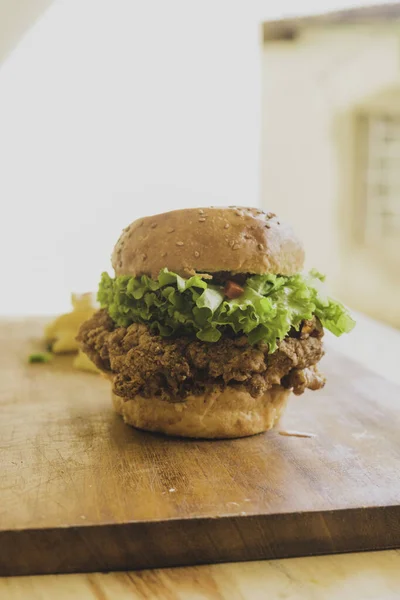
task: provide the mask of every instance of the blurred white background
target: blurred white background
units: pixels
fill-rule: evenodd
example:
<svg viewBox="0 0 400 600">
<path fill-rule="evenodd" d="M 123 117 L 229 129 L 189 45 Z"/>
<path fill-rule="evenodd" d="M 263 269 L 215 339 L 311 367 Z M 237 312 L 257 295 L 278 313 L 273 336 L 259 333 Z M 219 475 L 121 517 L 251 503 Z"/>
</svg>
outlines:
<svg viewBox="0 0 400 600">
<path fill-rule="evenodd" d="M 121 228 L 139 216 L 185 206 L 233 204 L 259 204 L 260 103 L 261 54 L 260 23 L 265 19 L 352 6 L 357 3 L 341 1 L 280 1 L 273 8 L 268 0 L 245 2 L 241 0 L 55 0 L 0 64 L 0 248 L 2 280 L 0 299 L 0 314 L 52 314 L 68 309 L 70 292 L 96 289 L 101 271 L 109 268 L 109 256 Z M 1 0 L 0 10 L 16 10 L 21 0 Z"/>
</svg>

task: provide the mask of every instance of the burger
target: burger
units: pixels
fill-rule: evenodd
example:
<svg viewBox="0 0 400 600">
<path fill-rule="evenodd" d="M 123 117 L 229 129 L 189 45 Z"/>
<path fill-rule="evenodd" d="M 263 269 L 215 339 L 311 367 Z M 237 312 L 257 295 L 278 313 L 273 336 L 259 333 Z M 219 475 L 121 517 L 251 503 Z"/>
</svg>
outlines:
<svg viewBox="0 0 400 600">
<path fill-rule="evenodd" d="M 326 295 L 323 284 L 324 277 L 316 271 L 303 272 L 304 254 L 303 246 L 290 227 L 278 219 L 274 213 L 252 208 L 232 206 L 177 210 L 136 220 L 124 229 L 113 251 L 112 260 L 115 277 L 103 272 L 97 297 L 101 308 L 81 326 L 77 339 L 83 351 L 111 381 L 114 407 L 127 423 L 137 428 L 177 436 L 200 438 L 230 438 L 248 436 L 269 430 L 276 424 L 284 410 L 290 393 L 301 394 L 307 389 L 317 390 L 325 385 L 317 365 L 324 353 L 322 340 L 325 328 L 338 336 L 353 329 L 354 322 L 344 306 Z"/>
</svg>

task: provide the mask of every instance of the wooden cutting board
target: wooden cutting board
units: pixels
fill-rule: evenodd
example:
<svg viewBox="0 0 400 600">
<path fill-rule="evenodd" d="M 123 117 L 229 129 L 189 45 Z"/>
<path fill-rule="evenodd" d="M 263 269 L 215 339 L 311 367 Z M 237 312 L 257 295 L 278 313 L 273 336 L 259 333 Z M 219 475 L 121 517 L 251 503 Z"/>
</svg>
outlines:
<svg viewBox="0 0 400 600">
<path fill-rule="evenodd" d="M 26 359 L 33 346 L 32 339 L 41 335 L 42 323 L 30 320 L 1 324 L 0 354 L 1 408 L 0 433 L 0 575 L 128 569 L 256 559 L 396 547 L 400 546 L 400 389 L 342 357 L 331 353 L 323 362 L 329 382 L 323 391 L 292 399 L 280 429 L 312 432 L 315 438 L 284 437 L 276 431 L 246 439 L 226 441 L 185 441 L 137 431 L 125 425 L 111 409 L 109 383 L 99 376 L 72 371 L 70 358 L 57 359 L 51 365 L 28 365 Z"/>
</svg>

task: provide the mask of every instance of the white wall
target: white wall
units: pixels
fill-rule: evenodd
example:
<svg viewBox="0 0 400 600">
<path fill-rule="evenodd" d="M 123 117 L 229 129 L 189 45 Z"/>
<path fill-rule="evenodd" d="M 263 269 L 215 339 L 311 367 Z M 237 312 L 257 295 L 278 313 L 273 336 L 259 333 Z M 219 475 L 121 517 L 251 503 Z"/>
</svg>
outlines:
<svg viewBox="0 0 400 600">
<path fill-rule="evenodd" d="M 184 206 L 239 203 L 258 204 L 259 77 L 260 67 L 258 28 L 253 14 L 247 17 L 245 5 L 207 0 L 200 3 L 121 0 L 106 2 L 94 0 L 62 0 L 53 5 L 2 68 L 0 75 L 0 196 L 3 209 L 0 224 L 0 252 L 3 281 L 13 282 L 0 297 L 0 313 L 51 313 L 67 307 L 70 292 L 96 288 L 101 271 L 109 267 L 109 256 L 121 228 L 138 216 Z"/>
</svg>

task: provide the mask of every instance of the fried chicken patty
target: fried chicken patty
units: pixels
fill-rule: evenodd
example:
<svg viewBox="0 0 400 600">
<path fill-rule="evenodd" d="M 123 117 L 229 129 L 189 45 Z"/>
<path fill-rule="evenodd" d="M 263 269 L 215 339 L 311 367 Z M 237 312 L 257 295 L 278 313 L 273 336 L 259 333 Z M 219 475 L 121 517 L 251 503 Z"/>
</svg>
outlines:
<svg viewBox="0 0 400 600">
<path fill-rule="evenodd" d="M 138 394 L 147 397 L 158 396 L 170 402 L 184 401 L 189 394 L 200 394 L 211 384 L 222 386 L 241 386 L 254 397 L 260 396 L 277 383 L 300 395 L 306 388 L 317 389 L 323 387 L 325 380 L 318 372 L 315 366 L 324 353 L 322 343 L 323 329 L 318 320 L 304 321 L 299 332 L 293 332 L 278 344 L 278 349 L 272 354 L 268 354 L 268 344 L 262 343 L 253 346 L 248 343 L 246 336 L 236 337 L 224 336 L 216 343 L 203 342 L 189 337 L 165 338 L 154 333 L 144 324 L 133 324 L 126 328 L 116 326 L 104 309 L 97 312 L 81 326 L 77 339 L 82 349 L 100 370 L 112 376 L 114 393 L 126 399 L 134 398 Z"/>
</svg>

